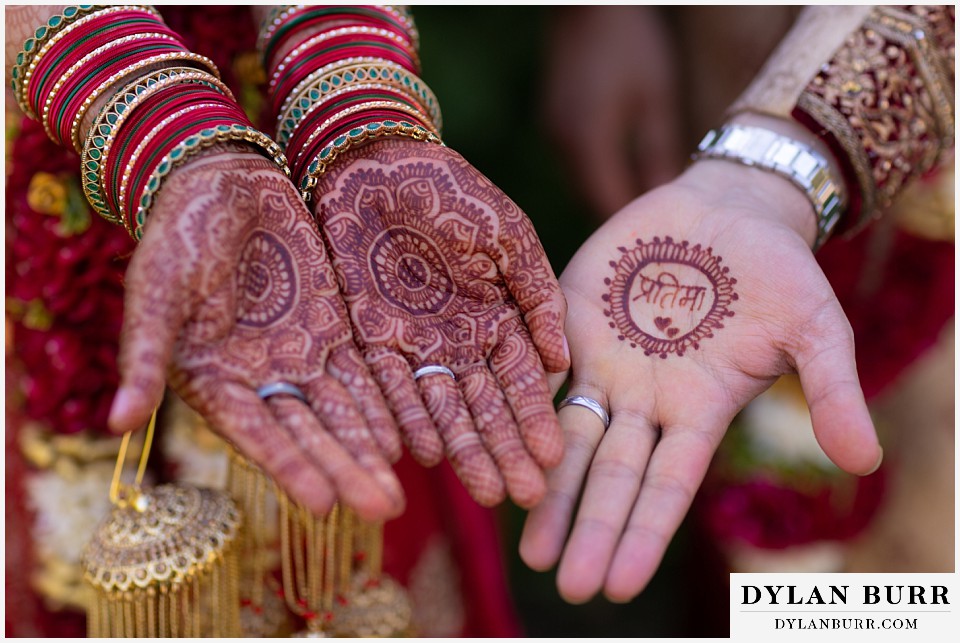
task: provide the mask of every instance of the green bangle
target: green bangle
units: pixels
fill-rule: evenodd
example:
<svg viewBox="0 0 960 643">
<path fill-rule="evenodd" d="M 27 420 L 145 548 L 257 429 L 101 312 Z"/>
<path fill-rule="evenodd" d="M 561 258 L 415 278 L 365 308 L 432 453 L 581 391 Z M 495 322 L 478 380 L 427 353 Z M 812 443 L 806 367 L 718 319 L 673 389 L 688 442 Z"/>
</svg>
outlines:
<svg viewBox="0 0 960 643">
<path fill-rule="evenodd" d="M 321 150 L 308 167 L 306 175 L 301 180 L 299 188 L 303 200 L 309 202 L 312 198 L 312 192 L 318 184 L 318 180 L 336 160 L 338 156 L 357 144 L 373 139 L 396 136 L 410 138 L 431 143 L 443 145 L 442 141 L 439 137 L 420 126 L 406 121 L 383 120 L 369 123 L 361 127 L 352 128 L 348 133 L 339 136 Z"/>
<path fill-rule="evenodd" d="M 290 171 L 285 157 L 280 147 L 270 138 L 256 129 L 239 124 L 229 126 L 223 125 L 203 130 L 199 133 L 190 136 L 170 150 L 161 160 L 148 179 L 140 198 L 134 220 L 133 239 L 141 241 L 144 226 L 154 199 L 165 177 L 174 169 L 185 163 L 190 157 L 202 150 L 219 143 L 231 141 L 242 141 L 252 144 L 277 165 L 281 172 L 290 177 Z"/>
<path fill-rule="evenodd" d="M 437 131 L 442 131 L 442 116 L 438 102 L 432 91 L 422 80 L 396 65 L 385 62 L 381 64 L 357 64 L 332 71 L 310 80 L 302 89 L 298 86 L 291 94 L 292 100 L 285 102 L 278 117 L 277 141 L 284 146 L 302 119 L 311 111 L 313 105 L 325 96 L 352 84 L 385 82 L 403 91 L 418 102 L 420 106 L 425 109 Z"/>
</svg>

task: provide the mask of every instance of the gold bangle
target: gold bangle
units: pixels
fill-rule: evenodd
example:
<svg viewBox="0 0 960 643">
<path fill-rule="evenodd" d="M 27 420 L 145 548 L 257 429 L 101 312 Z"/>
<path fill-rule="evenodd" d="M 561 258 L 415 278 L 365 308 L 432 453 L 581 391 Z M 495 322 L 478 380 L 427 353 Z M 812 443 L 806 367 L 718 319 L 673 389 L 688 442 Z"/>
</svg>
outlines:
<svg viewBox="0 0 960 643">
<path fill-rule="evenodd" d="M 387 63 L 383 59 L 372 57 L 351 57 L 328 64 L 312 72 L 298 83 L 287 95 L 281 105 L 277 113 L 282 113 L 286 111 L 294 101 L 294 97 L 302 93 L 303 89 L 324 75 L 334 72 L 339 69 L 351 65 L 378 65 Z"/>
<path fill-rule="evenodd" d="M 363 142 L 373 139 L 397 136 L 411 138 L 429 143 L 443 145 L 442 140 L 433 133 L 418 125 L 401 121 L 379 121 L 374 123 L 369 123 L 354 134 L 349 133 L 339 136 L 332 143 L 321 150 L 308 167 L 307 173 L 300 181 L 299 186 L 301 197 L 305 202 L 310 202 L 312 198 L 312 193 L 318 184 L 318 180 L 336 160 L 342 154 L 351 148 Z"/>
</svg>

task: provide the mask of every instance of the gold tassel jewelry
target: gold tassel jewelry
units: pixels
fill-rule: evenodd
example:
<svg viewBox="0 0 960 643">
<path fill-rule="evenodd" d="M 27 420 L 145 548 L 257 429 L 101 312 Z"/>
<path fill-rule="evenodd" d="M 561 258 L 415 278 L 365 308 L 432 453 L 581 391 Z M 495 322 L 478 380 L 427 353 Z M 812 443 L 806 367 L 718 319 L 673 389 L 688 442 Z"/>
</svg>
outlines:
<svg viewBox="0 0 960 643">
<path fill-rule="evenodd" d="M 306 627 L 294 637 L 395 637 L 412 635 L 412 607 L 404 589 L 382 571 L 383 524 L 361 521 L 352 510 L 337 503 L 327 515 L 317 516 L 292 499 L 255 465 L 235 451 L 231 453 L 228 487 L 246 518 L 240 542 L 242 569 L 241 605 L 253 614 L 267 616 L 271 600 L 280 595 L 290 612 L 304 620 Z M 281 572 L 281 586 L 275 594 L 270 586 L 271 572 L 276 564 L 275 534 L 278 521 L 279 525 L 279 564 Z M 261 635 L 276 634 L 277 628 L 265 633 L 265 623 L 259 623 Z M 244 633 L 256 635 L 247 621 L 245 616 Z"/>
<path fill-rule="evenodd" d="M 332 611 L 336 595 L 338 571 L 342 569 L 341 557 L 350 555 L 351 547 L 345 548 L 342 539 L 338 541 L 339 524 L 345 512 L 336 504 L 326 516 L 314 516 L 306 508 L 290 499 L 282 490 L 276 488 L 280 514 L 282 593 L 289 609 L 306 622 L 307 629 L 294 635 L 300 637 L 325 637 L 329 635 L 326 626 L 332 618 Z"/>
<path fill-rule="evenodd" d="M 134 485 L 121 485 L 120 477 L 130 435 L 124 434 L 110 490 L 113 508 L 84 550 L 82 561 L 85 579 L 94 589 L 95 597 L 88 609 L 88 636 L 94 637 L 236 637 L 240 635 L 238 541 L 241 513 L 227 495 L 219 491 L 178 484 L 165 484 L 146 491 L 140 489 L 157 420 L 155 411 L 149 425 Z"/>
<path fill-rule="evenodd" d="M 229 448 L 228 490 L 244 516 L 244 527 L 240 535 L 239 547 L 240 571 L 240 605 L 241 627 L 244 637 L 274 637 L 289 627 L 290 618 L 280 594 L 280 587 L 271 574 L 280 566 L 277 500 L 272 490 L 273 484 L 260 468 L 256 466 L 234 449 Z"/>
</svg>

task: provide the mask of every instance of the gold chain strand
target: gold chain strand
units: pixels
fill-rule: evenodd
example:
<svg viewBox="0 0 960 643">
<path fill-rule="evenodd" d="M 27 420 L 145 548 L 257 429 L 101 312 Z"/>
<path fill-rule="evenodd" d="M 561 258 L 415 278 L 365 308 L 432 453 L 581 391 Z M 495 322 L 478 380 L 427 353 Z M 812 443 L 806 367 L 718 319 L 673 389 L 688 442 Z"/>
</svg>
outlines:
<svg viewBox="0 0 960 643">
<path fill-rule="evenodd" d="M 323 568 L 322 551 L 323 528 L 322 519 L 313 517 L 303 512 L 300 517 L 305 523 L 307 534 L 307 570 L 308 578 L 306 584 L 308 594 L 303 596 L 307 603 L 307 609 L 316 614 L 318 610 L 320 594 L 321 573 Z"/>
<path fill-rule="evenodd" d="M 233 622 L 236 624 L 234 628 L 237 635 L 242 635 L 240 624 L 240 590 L 239 586 L 240 576 L 239 554 L 234 551 L 231 555 L 230 565 L 232 570 L 230 576 L 232 586 L 230 596 L 230 600 L 233 607 Z M 262 597 L 263 585 L 265 581 L 262 574 L 257 583 Z M 261 602 L 261 611 L 264 605 Z"/>
<path fill-rule="evenodd" d="M 383 523 L 379 522 L 371 525 L 370 548 L 370 569 L 371 579 L 376 580 L 380 579 L 382 572 L 383 529 Z"/>
<path fill-rule="evenodd" d="M 155 588 L 151 587 L 147 589 L 147 603 L 148 607 L 147 612 L 147 632 L 146 636 L 149 638 L 155 638 L 159 636 L 157 629 L 156 617 L 158 610 L 157 592 Z"/>
<path fill-rule="evenodd" d="M 211 578 L 212 592 L 215 597 L 220 596 L 221 587 L 220 586 L 220 574 L 218 566 L 213 566 Z M 212 618 L 212 637 L 221 639 L 222 635 L 220 627 L 220 618 Z"/>
<path fill-rule="evenodd" d="M 89 610 L 89 614 L 87 622 L 87 634 L 88 638 L 100 638 L 100 610 L 95 596 L 94 600 L 93 608 Z"/>
<path fill-rule="evenodd" d="M 340 571 L 339 569 L 340 583 L 339 593 L 345 597 L 349 594 L 352 574 L 351 573 L 353 553 L 353 539 L 354 513 L 349 509 L 344 507 L 341 512 L 341 525 L 340 530 L 341 550 L 339 553 Z"/>
<path fill-rule="evenodd" d="M 295 610 L 296 603 L 293 586 L 292 572 L 290 528 L 289 502 L 285 494 L 278 493 L 280 516 L 281 542 L 281 564 L 282 570 L 281 575 L 283 586 L 284 598 L 291 610 Z"/>
<path fill-rule="evenodd" d="M 145 607 L 146 597 L 142 591 L 137 591 L 133 600 L 135 613 L 135 636 L 138 638 L 143 638 L 147 636 L 146 627 L 146 618 Z"/>
<path fill-rule="evenodd" d="M 172 636 L 167 625 L 168 601 L 168 593 L 165 587 L 161 589 L 158 599 L 158 614 L 159 628 L 158 637 L 167 637 Z"/>
<path fill-rule="evenodd" d="M 266 519 L 265 513 L 266 509 L 266 479 L 251 469 L 247 473 L 248 480 L 251 480 L 254 488 L 254 509 L 255 513 L 254 532 L 255 543 L 254 574 L 254 582 L 251 593 L 255 605 L 261 608 L 265 606 L 264 588 L 268 552 L 266 544 L 266 535 L 265 531 Z"/>
<path fill-rule="evenodd" d="M 124 621 L 124 630 L 126 638 L 136 638 L 134 617 L 133 610 L 133 601 L 128 597 L 124 597 L 123 601 Z"/>
<path fill-rule="evenodd" d="M 174 590 L 168 597 L 168 601 L 170 621 L 170 636 L 174 638 L 178 638 L 179 626 L 179 622 L 177 609 L 180 591 Z"/>
<path fill-rule="evenodd" d="M 106 636 L 110 638 L 117 638 L 122 637 L 122 632 L 118 629 L 122 623 L 122 613 L 118 608 L 117 601 L 113 599 L 108 599 L 109 613 L 107 620 Z"/>
<path fill-rule="evenodd" d="M 328 613 L 332 611 L 334 599 L 336 564 L 336 533 L 339 511 L 339 506 L 335 504 L 327 518 L 327 526 L 325 554 L 325 570 L 323 602 L 323 608 L 324 612 Z"/>
<path fill-rule="evenodd" d="M 201 606 L 200 591 L 200 575 L 195 575 L 193 581 L 193 588 L 194 592 L 192 604 L 189 606 L 193 609 L 194 623 L 194 637 L 201 637 L 201 618 L 203 611 Z"/>
<path fill-rule="evenodd" d="M 300 598 L 305 598 L 307 594 L 306 589 L 306 580 L 304 563 L 305 549 L 305 536 L 303 528 L 305 526 L 302 519 L 302 510 L 298 505 L 294 505 L 294 519 L 292 524 L 294 565 L 294 577 L 296 584 L 296 596 Z"/>
</svg>

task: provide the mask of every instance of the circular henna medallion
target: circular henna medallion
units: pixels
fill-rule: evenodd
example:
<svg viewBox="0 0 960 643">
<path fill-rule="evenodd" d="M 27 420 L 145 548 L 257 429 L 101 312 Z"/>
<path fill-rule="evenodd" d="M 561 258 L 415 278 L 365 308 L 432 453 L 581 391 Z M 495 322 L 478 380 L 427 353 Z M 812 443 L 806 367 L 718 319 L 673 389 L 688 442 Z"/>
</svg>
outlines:
<svg viewBox="0 0 960 643">
<path fill-rule="evenodd" d="M 657 355 L 665 359 L 671 352 L 681 357 L 690 348 L 697 350 L 702 340 L 714 336 L 715 331 L 724 327 L 723 320 L 735 314 L 728 307 L 739 298 L 733 288 L 737 280 L 728 276 L 729 269 L 721 266 L 721 257 L 712 255 L 712 249 L 685 242 L 675 243 L 671 237 L 656 238 L 646 244 L 639 238 L 633 247 L 620 247 L 620 261 L 610 261 L 615 276 L 603 280 L 609 291 L 602 296 L 610 327 L 618 333 L 618 339 L 643 349 L 645 355 Z"/>
<path fill-rule="evenodd" d="M 448 266 L 440 250 L 432 240 L 410 229 L 390 226 L 375 238 L 371 247 L 369 259 L 376 286 L 380 294 L 387 302 L 416 316 L 436 315 L 444 310 L 454 295 L 454 283 Z"/>
<path fill-rule="evenodd" d="M 296 280 L 291 253 L 284 243 L 274 235 L 264 231 L 258 231 L 252 235 L 241 255 L 238 268 L 237 287 L 240 309 L 245 311 L 238 324 L 256 327 L 265 327 L 277 321 L 289 312 L 295 304 Z"/>
</svg>

